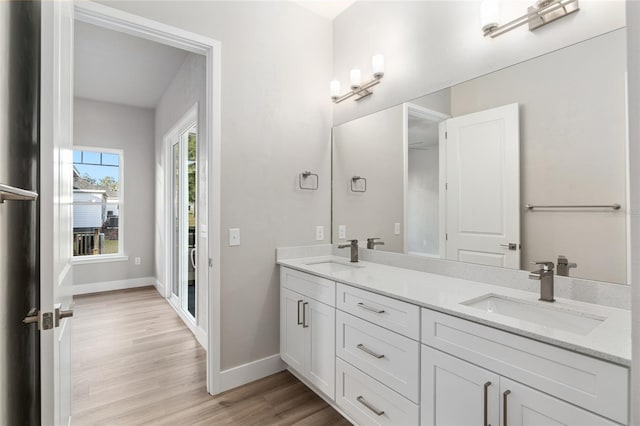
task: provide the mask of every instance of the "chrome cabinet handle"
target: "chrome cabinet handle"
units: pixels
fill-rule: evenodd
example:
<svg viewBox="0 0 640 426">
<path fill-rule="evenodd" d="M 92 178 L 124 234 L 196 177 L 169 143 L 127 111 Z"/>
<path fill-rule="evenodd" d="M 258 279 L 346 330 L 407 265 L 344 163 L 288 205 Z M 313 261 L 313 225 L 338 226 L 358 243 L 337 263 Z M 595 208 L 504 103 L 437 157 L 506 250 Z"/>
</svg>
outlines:
<svg viewBox="0 0 640 426">
<path fill-rule="evenodd" d="M 368 306 L 361 302 L 357 303 L 358 308 L 359 307 L 370 311 L 375 313 L 380 314 L 385 313 L 385 310 L 381 310 Z"/>
<path fill-rule="evenodd" d="M 382 416 L 385 412 L 376 408 L 366 401 L 362 396 L 359 396 L 355 399 L 367 408 L 378 416 Z"/>
<path fill-rule="evenodd" d="M 384 358 L 386 356 L 383 354 L 379 354 L 373 351 L 362 344 L 358 344 L 356 347 L 362 351 L 378 359 Z"/>
<path fill-rule="evenodd" d="M 302 325 L 303 323 L 300 318 L 300 306 L 303 301 L 302 299 L 301 299 L 297 301 L 297 325 Z"/>
<path fill-rule="evenodd" d="M 506 390 L 503 394 L 503 426 L 507 426 L 508 421 L 507 418 L 508 409 L 507 408 L 508 403 L 507 399 L 508 395 L 512 392 L 510 390 Z"/>
<path fill-rule="evenodd" d="M 486 426 L 491 426 L 488 422 L 488 391 L 489 385 L 490 387 L 492 383 L 488 380 L 484 385 L 484 418 L 483 425 Z"/>
<path fill-rule="evenodd" d="M 303 328 L 308 328 L 309 326 L 306 321 L 306 307 L 308 304 L 308 302 L 304 302 L 302 307 L 303 317 L 302 322 Z"/>
</svg>

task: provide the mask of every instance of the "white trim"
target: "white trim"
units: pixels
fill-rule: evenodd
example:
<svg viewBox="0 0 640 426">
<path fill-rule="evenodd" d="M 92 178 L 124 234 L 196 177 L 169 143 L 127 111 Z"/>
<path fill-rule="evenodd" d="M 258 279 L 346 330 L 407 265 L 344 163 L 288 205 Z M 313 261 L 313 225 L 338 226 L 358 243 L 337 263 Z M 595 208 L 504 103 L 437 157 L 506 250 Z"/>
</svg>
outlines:
<svg viewBox="0 0 640 426">
<path fill-rule="evenodd" d="M 121 262 L 129 260 L 129 256 L 123 255 L 89 255 L 85 256 L 76 256 L 71 259 L 71 265 L 82 264 L 104 263 L 111 262 Z"/>
<path fill-rule="evenodd" d="M 153 284 L 159 294 L 164 298 L 166 298 L 165 293 L 165 288 L 164 284 L 157 279 L 156 278 Z"/>
<path fill-rule="evenodd" d="M 220 209 L 221 193 L 221 135 L 220 131 L 221 113 L 221 45 L 219 41 L 109 7 L 88 1 L 77 1 L 75 5 L 75 18 L 85 22 L 189 51 L 195 53 L 204 55 L 206 59 L 206 86 L 205 125 L 207 130 L 203 139 L 206 143 L 209 155 L 207 192 L 209 201 L 208 210 L 208 251 L 209 269 L 203 268 L 207 277 L 204 282 L 208 283 L 208 344 L 204 345 L 207 350 L 207 391 L 211 394 L 220 393 L 220 334 L 220 251 L 221 237 L 220 233 L 221 215 Z"/>
<path fill-rule="evenodd" d="M 277 354 L 267 357 L 225 370 L 220 372 L 220 379 L 221 391 L 225 391 L 254 381 L 285 370 L 287 366 L 281 359 L 280 354 Z"/>
<path fill-rule="evenodd" d="M 168 303 L 181 319 L 194 336 L 200 345 L 206 350 L 207 338 L 207 334 L 201 327 L 197 326 L 193 317 L 186 311 L 182 309 L 178 306 L 179 302 L 170 298 L 166 298 L 167 303 Z"/>
<path fill-rule="evenodd" d="M 75 295 L 95 293 L 109 291 L 126 289 L 150 286 L 154 286 L 156 281 L 155 277 L 145 277 L 139 278 L 122 280 L 98 282 L 83 284 L 73 284 L 73 294 Z"/>
</svg>

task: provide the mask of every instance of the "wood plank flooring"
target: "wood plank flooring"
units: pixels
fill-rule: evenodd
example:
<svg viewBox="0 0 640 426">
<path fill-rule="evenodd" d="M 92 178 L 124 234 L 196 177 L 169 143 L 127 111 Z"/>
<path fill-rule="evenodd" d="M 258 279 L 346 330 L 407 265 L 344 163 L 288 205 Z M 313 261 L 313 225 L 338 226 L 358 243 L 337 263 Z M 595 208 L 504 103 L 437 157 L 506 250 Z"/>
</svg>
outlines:
<svg viewBox="0 0 640 426">
<path fill-rule="evenodd" d="M 77 296 L 73 323 L 73 425 L 341 425 L 350 425 L 347 421 L 315 394 L 288 372 L 283 372 L 213 397 L 205 391 L 205 352 L 175 312 L 153 287 Z"/>
</svg>

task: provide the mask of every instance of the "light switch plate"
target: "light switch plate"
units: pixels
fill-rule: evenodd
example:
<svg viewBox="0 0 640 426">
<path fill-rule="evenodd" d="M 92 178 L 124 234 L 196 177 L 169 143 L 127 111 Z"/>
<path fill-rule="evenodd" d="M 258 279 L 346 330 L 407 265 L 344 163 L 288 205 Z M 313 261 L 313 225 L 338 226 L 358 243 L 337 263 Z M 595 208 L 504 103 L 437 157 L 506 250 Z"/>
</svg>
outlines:
<svg viewBox="0 0 640 426">
<path fill-rule="evenodd" d="M 394 235 L 400 235 L 401 232 L 400 223 L 394 223 Z"/>
<path fill-rule="evenodd" d="M 229 231 L 229 246 L 239 246 L 240 244 L 240 229 L 238 228 L 230 228 Z"/>
<path fill-rule="evenodd" d="M 338 238 L 341 239 L 346 239 L 346 225 L 339 225 L 338 228 Z"/>
<path fill-rule="evenodd" d="M 324 239 L 324 226 L 316 226 L 316 240 L 319 241 L 323 241 Z"/>
</svg>

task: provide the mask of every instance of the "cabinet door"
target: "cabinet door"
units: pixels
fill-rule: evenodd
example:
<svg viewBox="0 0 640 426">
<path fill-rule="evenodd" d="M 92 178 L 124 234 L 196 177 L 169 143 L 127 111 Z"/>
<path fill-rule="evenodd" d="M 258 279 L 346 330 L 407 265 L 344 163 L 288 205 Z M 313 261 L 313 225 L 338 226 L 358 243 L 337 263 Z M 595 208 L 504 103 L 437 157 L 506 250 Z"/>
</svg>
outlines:
<svg viewBox="0 0 640 426">
<path fill-rule="evenodd" d="M 499 426 L 499 376 L 495 374 L 427 346 L 421 344 L 421 378 L 422 382 L 421 407 L 421 425 L 433 426 L 437 425 L 466 426 L 470 425 Z"/>
<path fill-rule="evenodd" d="M 550 426 L 554 425 L 571 426 L 585 426 L 602 425 L 613 426 L 618 424 L 604 418 L 538 391 L 505 378 L 501 376 L 500 381 L 501 403 L 501 418 L 503 426 L 536 426 L 541 425 Z"/>
<path fill-rule="evenodd" d="M 326 305 L 306 297 L 304 307 L 304 317 L 306 328 L 305 327 L 306 351 L 305 362 L 306 370 L 305 374 L 309 381 L 333 400 L 335 397 L 335 308 Z"/>
<path fill-rule="evenodd" d="M 302 306 L 304 302 L 302 295 L 282 287 L 281 288 L 280 325 L 280 352 L 282 360 L 300 373 L 304 375 L 305 347 L 305 330 L 302 323 Z"/>
</svg>

